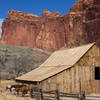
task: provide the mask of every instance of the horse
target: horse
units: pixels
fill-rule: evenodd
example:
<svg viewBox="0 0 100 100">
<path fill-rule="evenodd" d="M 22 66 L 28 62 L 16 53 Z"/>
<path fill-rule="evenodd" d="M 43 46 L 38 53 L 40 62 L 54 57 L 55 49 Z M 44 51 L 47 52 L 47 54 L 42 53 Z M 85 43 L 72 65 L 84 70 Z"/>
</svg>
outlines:
<svg viewBox="0 0 100 100">
<path fill-rule="evenodd" d="M 9 90 L 11 92 L 17 88 L 20 88 L 26 85 L 22 85 L 14 84 L 15 85 L 10 85 L 6 86 L 6 90 Z"/>
<path fill-rule="evenodd" d="M 22 97 L 23 96 L 29 92 L 30 92 L 31 88 L 30 86 L 24 85 L 23 86 L 19 88 L 15 88 L 15 90 L 17 93 L 18 96 L 20 91 L 22 93 Z"/>
</svg>

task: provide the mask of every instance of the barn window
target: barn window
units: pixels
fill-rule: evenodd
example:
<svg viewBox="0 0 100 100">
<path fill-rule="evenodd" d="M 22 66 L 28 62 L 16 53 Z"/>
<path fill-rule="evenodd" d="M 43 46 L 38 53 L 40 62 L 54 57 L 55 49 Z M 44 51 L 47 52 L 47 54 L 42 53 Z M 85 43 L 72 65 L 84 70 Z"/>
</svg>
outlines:
<svg viewBox="0 0 100 100">
<path fill-rule="evenodd" d="M 100 80 L 100 67 L 95 67 L 95 80 Z"/>
</svg>

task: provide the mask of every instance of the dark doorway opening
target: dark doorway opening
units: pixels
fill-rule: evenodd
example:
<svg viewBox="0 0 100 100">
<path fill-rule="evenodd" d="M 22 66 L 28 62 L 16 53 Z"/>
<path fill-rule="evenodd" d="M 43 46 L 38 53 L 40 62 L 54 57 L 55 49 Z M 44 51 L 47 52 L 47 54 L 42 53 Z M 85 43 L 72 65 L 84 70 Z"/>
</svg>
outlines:
<svg viewBox="0 0 100 100">
<path fill-rule="evenodd" d="M 95 80 L 100 80 L 100 67 L 95 67 Z"/>
</svg>

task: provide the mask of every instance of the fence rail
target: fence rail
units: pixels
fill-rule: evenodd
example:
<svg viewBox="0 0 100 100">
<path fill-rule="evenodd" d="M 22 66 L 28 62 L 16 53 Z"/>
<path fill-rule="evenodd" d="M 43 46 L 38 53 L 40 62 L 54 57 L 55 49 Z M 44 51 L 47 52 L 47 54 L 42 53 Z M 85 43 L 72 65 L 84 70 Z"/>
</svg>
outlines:
<svg viewBox="0 0 100 100">
<path fill-rule="evenodd" d="M 76 94 L 70 93 L 66 93 L 58 91 L 60 90 L 48 91 L 44 91 L 41 89 L 37 91 L 32 90 L 31 93 L 31 97 L 33 98 L 37 98 L 37 100 L 64 100 L 62 99 L 63 97 L 66 98 L 66 97 L 69 98 L 77 98 L 79 100 L 86 100 L 86 98 L 85 93 Z"/>
</svg>

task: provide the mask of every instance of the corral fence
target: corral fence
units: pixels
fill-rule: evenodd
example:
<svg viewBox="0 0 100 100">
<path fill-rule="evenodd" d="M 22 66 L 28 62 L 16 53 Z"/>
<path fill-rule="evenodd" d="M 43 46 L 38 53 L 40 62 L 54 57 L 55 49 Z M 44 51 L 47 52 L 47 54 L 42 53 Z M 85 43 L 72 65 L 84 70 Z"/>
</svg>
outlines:
<svg viewBox="0 0 100 100">
<path fill-rule="evenodd" d="M 66 100 L 67 97 L 67 99 L 68 100 L 68 98 L 73 98 L 74 99 L 75 98 L 77 100 L 86 100 L 86 97 L 84 92 L 79 94 L 65 93 L 58 91 L 60 90 L 46 91 L 41 90 L 43 89 L 38 89 L 36 90 L 32 89 L 30 93 L 30 94 L 32 98 L 36 98 L 38 100 Z"/>
</svg>

